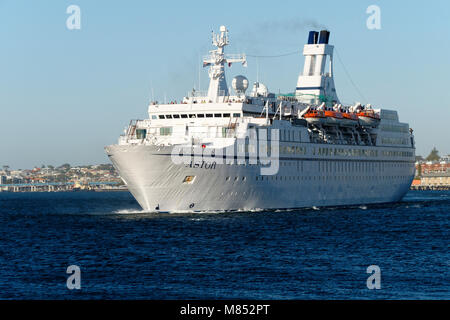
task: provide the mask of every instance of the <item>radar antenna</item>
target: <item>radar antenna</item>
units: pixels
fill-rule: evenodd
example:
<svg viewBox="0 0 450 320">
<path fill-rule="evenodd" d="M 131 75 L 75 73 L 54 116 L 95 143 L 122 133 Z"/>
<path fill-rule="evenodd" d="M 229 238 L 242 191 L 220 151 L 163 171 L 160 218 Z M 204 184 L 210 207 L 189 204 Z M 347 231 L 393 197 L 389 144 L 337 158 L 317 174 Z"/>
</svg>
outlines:
<svg viewBox="0 0 450 320">
<path fill-rule="evenodd" d="M 218 102 L 218 97 L 224 97 L 229 95 L 229 92 L 225 77 L 225 63 L 231 68 L 232 63 L 242 63 L 245 68 L 247 66 L 247 62 L 245 54 L 224 55 L 224 47 L 229 44 L 228 31 L 225 26 L 221 26 L 219 35 L 212 32 L 212 44 L 218 48 L 211 51 L 209 56 L 204 57 L 203 62 L 203 67 L 209 66 L 209 74 L 210 82 L 208 92 L 209 101 Z"/>
</svg>

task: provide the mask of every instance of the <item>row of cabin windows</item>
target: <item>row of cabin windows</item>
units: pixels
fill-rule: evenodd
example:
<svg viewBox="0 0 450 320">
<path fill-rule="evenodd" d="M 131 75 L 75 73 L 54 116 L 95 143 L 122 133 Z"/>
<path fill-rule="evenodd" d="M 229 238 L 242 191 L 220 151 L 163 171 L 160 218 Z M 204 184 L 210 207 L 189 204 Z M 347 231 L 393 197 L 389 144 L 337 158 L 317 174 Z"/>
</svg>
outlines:
<svg viewBox="0 0 450 320">
<path fill-rule="evenodd" d="M 381 138 L 382 144 L 398 144 L 407 145 L 408 143 L 408 139 L 404 138 Z"/>
<path fill-rule="evenodd" d="M 333 148 L 321 147 L 319 148 L 313 148 L 312 150 L 312 154 L 314 155 L 331 156 L 354 156 L 359 157 L 363 156 L 370 157 L 378 157 L 378 152 L 377 150 L 365 149 L 353 149 L 337 148 Z"/>
<path fill-rule="evenodd" d="M 283 176 L 273 175 L 271 176 L 256 176 L 255 179 L 257 181 L 267 181 L 271 180 L 280 181 L 305 180 L 313 181 L 318 180 L 343 180 L 341 179 L 348 180 L 377 180 L 402 179 L 409 178 L 409 175 L 385 176 L 347 176 L 343 177 L 333 176 L 289 176 Z M 239 176 L 232 177 L 228 176 L 224 181 L 232 181 L 236 182 L 241 181 L 246 181 L 248 177 L 237 177 Z"/>
<path fill-rule="evenodd" d="M 231 117 L 231 113 L 209 113 L 205 114 L 201 113 L 199 114 L 178 114 L 156 115 L 152 115 L 152 120 L 159 119 L 175 119 L 200 118 L 227 118 Z M 232 117 L 237 118 L 241 117 L 241 113 L 234 113 L 233 112 Z"/>
<path fill-rule="evenodd" d="M 409 128 L 407 124 L 399 125 L 386 124 L 382 124 L 381 126 L 381 130 L 383 131 L 396 132 L 407 133 L 409 132 Z"/>
<path fill-rule="evenodd" d="M 364 149 L 355 149 L 333 148 L 322 147 L 320 148 L 312 148 L 312 155 L 333 156 L 355 156 L 359 157 L 363 156 L 370 157 L 378 157 L 378 150 Z M 389 157 L 412 157 L 414 152 L 405 151 L 382 151 L 382 156 Z"/>
<path fill-rule="evenodd" d="M 173 129 L 173 127 L 161 127 L 160 129 L 159 127 L 160 135 L 163 136 L 168 136 L 172 135 Z M 229 133 L 229 132 L 233 131 L 232 129 L 224 127 L 222 127 L 222 137 L 227 137 Z M 248 148 L 247 150 L 248 145 L 246 145 L 246 152 L 248 152 Z M 137 134 L 137 138 L 139 139 L 143 138 L 138 136 Z M 144 139 L 145 137 L 145 133 L 143 137 Z"/>
<path fill-rule="evenodd" d="M 374 163 L 338 161 L 334 162 L 324 161 L 297 161 L 279 161 L 279 167 L 296 167 L 296 171 L 301 172 L 311 172 L 311 170 L 318 172 L 318 174 L 322 175 L 322 173 L 344 173 L 348 176 L 352 176 L 351 174 L 357 174 L 353 176 L 358 177 L 358 174 L 364 172 L 368 173 L 385 172 L 390 169 L 395 169 L 397 173 L 399 168 L 406 174 L 403 176 L 398 176 L 399 178 L 404 177 L 409 177 L 412 172 L 411 164 L 405 163 Z M 246 161 L 243 163 L 235 163 L 238 165 L 253 165 Z M 381 176 L 375 179 L 388 179 Z M 257 165 L 258 166 L 260 165 L 259 160 Z M 392 176 L 390 177 L 394 178 L 397 176 Z M 225 163 L 228 165 L 232 163 Z"/>
<path fill-rule="evenodd" d="M 255 179 L 257 181 L 270 181 L 268 180 L 277 181 L 290 181 L 294 180 L 315 181 L 330 181 L 332 180 L 337 181 L 348 180 L 357 181 L 368 180 L 372 181 L 377 180 L 396 180 L 409 179 L 410 177 L 409 175 L 387 176 L 298 176 L 300 175 L 294 176 L 280 176 L 274 175 L 272 176 L 256 176 Z M 230 181 L 229 177 L 227 177 L 226 181 Z"/>
<path fill-rule="evenodd" d="M 396 157 L 411 157 L 413 156 L 413 152 L 403 151 L 384 151 L 382 152 L 383 156 Z"/>
</svg>

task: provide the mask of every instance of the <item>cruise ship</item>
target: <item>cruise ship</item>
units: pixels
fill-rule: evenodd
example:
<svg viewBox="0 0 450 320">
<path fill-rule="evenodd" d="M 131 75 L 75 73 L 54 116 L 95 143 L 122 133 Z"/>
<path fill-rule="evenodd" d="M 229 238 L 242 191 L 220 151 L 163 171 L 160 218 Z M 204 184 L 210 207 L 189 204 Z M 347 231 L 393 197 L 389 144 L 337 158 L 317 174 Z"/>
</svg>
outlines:
<svg viewBox="0 0 450 320">
<path fill-rule="evenodd" d="M 106 152 L 129 190 L 143 209 L 150 212 L 192 212 L 289 209 L 307 207 L 342 206 L 397 202 L 407 193 L 414 176 L 415 146 L 413 131 L 407 123 L 400 122 L 396 111 L 361 104 L 341 105 L 336 91 L 333 75 L 333 46 L 329 44 L 330 34 L 328 30 L 310 31 L 303 52 L 305 60 L 294 91 L 289 94 L 274 94 L 262 83 L 256 82 L 250 87 L 246 76 L 238 75 L 233 78 L 231 89 L 227 84 L 224 70 L 235 64 L 247 65 L 246 54 L 225 54 L 224 49 L 229 43 L 228 29 L 222 25 L 217 33 L 212 34 L 213 49 L 203 59 L 203 66 L 209 68 L 209 87 L 207 93 L 193 90 L 180 100 L 167 103 L 149 102 L 147 119 L 132 120 L 116 144 L 105 147 Z"/>
</svg>

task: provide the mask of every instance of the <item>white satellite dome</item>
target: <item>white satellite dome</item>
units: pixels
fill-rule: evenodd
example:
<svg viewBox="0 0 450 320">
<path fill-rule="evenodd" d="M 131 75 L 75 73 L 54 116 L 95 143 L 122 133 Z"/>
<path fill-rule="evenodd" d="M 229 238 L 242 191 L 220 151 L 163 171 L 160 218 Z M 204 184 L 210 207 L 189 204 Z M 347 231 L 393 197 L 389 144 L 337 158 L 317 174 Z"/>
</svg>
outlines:
<svg viewBox="0 0 450 320">
<path fill-rule="evenodd" d="M 266 97 L 268 94 L 268 90 L 267 86 L 261 83 L 260 82 L 257 90 L 257 93 L 261 96 L 262 96 Z"/>
<path fill-rule="evenodd" d="M 245 76 L 239 75 L 235 77 L 234 77 L 232 81 L 232 87 L 236 92 L 238 94 L 244 94 L 247 89 L 249 84 L 248 80 Z"/>
<path fill-rule="evenodd" d="M 269 92 L 268 93 L 268 88 L 264 84 L 257 82 L 255 82 L 252 89 L 251 96 L 256 97 L 260 96 L 265 97 L 267 97 Z"/>
</svg>

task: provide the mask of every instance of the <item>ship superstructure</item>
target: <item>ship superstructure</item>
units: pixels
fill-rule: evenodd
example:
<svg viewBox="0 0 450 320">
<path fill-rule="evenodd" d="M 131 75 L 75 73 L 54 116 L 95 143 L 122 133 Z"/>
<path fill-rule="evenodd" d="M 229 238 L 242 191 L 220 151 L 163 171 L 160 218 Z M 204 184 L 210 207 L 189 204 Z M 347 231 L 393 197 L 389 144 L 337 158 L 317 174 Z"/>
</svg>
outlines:
<svg viewBox="0 0 450 320">
<path fill-rule="evenodd" d="M 229 42 L 227 29 L 222 25 L 219 34 L 213 34 L 213 44 L 216 48 L 202 62 L 209 70 L 210 82 L 208 92 L 192 91 L 178 103 L 162 104 L 154 101 L 148 106 L 149 119 L 132 121 L 116 145 L 106 147 L 107 153 L 131 192 L 142 207 L 149 211 L 214 211 L 297 208 L 304 207 L 367 204 L 399 201 L 408 190 L 414 175 L 415 146 L 412 132 L 408 124 L 399 122 L 397 111 L 375 108 L 357 103 L 351 106 L 343 106 L 338 99 L 333 78 L 333 47 L 329 43 L 330 31 L 311 31 L 304 49 L 305 65 L 293 94 L 281 95 L 272 94 L 264 84 L 256 82 L 248 95 L 248 79 L 237 75 L 232 82 L 234 94 L 228 89 L 225 77 L 225 68 L 235 63 L 247 64 L 246 55 L 226 55 L 223 50 Z"/>
</svg>

